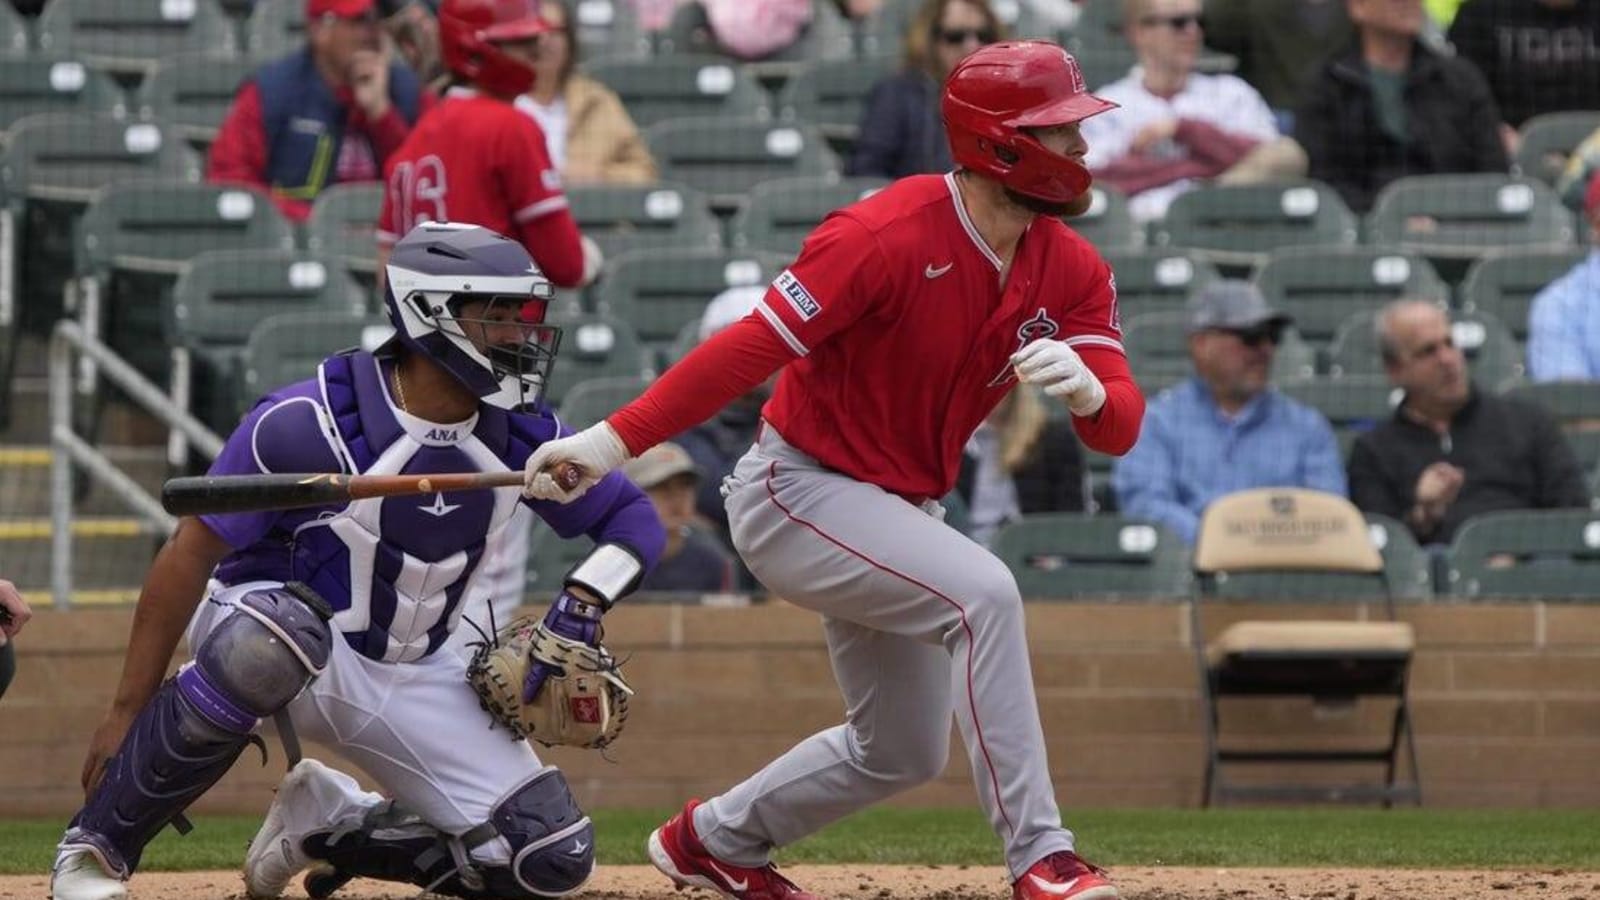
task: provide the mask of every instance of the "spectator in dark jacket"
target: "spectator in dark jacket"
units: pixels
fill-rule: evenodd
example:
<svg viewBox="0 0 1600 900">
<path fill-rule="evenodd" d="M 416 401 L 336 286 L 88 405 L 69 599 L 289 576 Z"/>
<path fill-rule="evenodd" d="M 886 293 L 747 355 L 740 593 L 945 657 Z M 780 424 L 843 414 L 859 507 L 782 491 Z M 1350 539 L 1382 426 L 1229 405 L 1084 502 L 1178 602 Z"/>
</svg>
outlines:
<svg viewBox="0 0 1600 900">
<path fill-rule="evenodd" d="M 734 571 L 731 556 L 714 537 L 695 522 L 695 490 L 703 475 L 682 447 L 664 441 L 625 463 L 623 472 L 650 497 L 666 533 L 666 544 L 658 565 L 646 575 L 640 585 L 640 591 L 682 591 L 708 593 L 732 591 L 734 585 Z"/>
<path fill-rule="evenodd" d="M 333 183 L 380 180 L 387 155 L 398 148 L 432 100 L 415 73 L 392 58 L 382 39 L 382 28 L 375 0 L 306 0 L 307 44 L 292 54 L 264 65 L 240 88 L 210 149 L 207 176 L 211 182 L 249 184 L 269 191 L 284 214 L 295 220 L 305 220 L 317 195 Z"/>
<path fill-rule="evenodd" d="M 1486 78 L 1507 124 L 1519 128 L 1528 118 L 1544 112 L 1600 109 L 1600 0 L 1475 0 L 1462 6 L 1447 35 L 1461 57 L 1474 63 Z"/>
<path fill-rule="evenodd" d="M 1590 500 L 1580 465 L 1554 419 L 1539 406 L 1482 392 L 1470 382 L 1463 353 L 1454 344 L 1446 311 L 1427 301 L 1401 300 L 1388 305 L 1375 319 L 1379 342 L 1389 380 L 1405 392 L 1393 418 L 1358 437 L 1350 454 L 1348 477 L 1351 498 L 1360 509 L 1405 521 L 1420 543 L 1448 543 L 1462 523 L 1477 514 L 1501 510 L 1586 507 Z"/>
<path fill-rule="evenodd" d="M 846 174 L 895 179 L 914 174 L 948 171 L 954 166 L 940 116 L 939 104 L 942 83 L 953 66 L 973 50 L 1002 38 L 1002 24 L 986 0 L 927 0 L 907 28 L 902 70 L 877 82 L 867 100 Z"/>
<path fill-rule="evenodd" d="M 966 509 L 967 533 L 977 542 L 988 547 L 1001 527 L 1027 514 L 1051 512 L 1080 512 L 1085 510 L 1083 456 L 1069 418 L 1051 418 L 1032 388 L 1019 384 L 996 406 L 968 443 L 955 489 Z"/>
<path fill-rule="evenodd" d="M 1471 63 L 1439 54 L 1418 40 L 1425 20 L 1420 0 L 1348 0 L 1347 8 L 1358 35 L 1355 43 L 1326 62 L 1296 120 L 1296 138 L 1309 156 L 1311 177 L 1330 183 L 1356 212 L 1367 211 L 1381 187 L 1402 176 L 1438 173 L 1507 172 L 1508 158 L 1499 133 L 1500 116 L 1484 78 Z"/>
</svg>

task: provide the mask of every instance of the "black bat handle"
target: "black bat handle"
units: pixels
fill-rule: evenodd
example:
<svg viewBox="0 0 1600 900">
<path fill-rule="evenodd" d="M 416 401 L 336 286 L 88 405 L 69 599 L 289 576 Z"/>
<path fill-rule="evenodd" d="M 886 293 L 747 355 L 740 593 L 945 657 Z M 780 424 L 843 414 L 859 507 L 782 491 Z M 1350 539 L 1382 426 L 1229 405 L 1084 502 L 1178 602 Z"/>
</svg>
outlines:
<svg viewBox="0 0 1600 900">
<path fill-rule="evenodd" d="M 162 506 L 171 514 L 180 516 L 236 513 L 345 503 L 349 500 L 347 476 L 338 475 L 288 474 L 265 474 L 254 476 L 199 476 L 168 479 L 162 487 Z"/>
</svg>

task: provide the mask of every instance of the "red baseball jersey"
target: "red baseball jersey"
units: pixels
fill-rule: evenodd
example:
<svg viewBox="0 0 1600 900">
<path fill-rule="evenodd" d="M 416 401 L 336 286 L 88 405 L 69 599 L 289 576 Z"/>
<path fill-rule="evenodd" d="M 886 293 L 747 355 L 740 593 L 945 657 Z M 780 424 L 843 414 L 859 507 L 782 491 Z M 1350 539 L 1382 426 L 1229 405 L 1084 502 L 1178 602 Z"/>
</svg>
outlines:
<svg viewBox="0 0 1600 900">
<path fill-rule="evenodd" d="M 386 162 L 386 190 L 377 230 L 379 244 L 391 245 L 417 224 L 424 221 L 469 222 L 515 238 L 520 225 L 567 207 L 558 172 L 550 161 L 543 132 L 533 119 L 508 103 L 456 88 L 414 127 L 405 141 Z"/>
<path fill-rule="evenodd" d="M 789 442 L 827 466 L 907 498 L 938 498 L 955 484 L 965 442 L 1016 381 L 1008 357 L 1033 339 L 1052 338 L 1076 347 L 1122 348 L 1113 274 L 1093 246 L 1052 216 L 1038 216 L 1021 238 L 1003 287 L 1000 261 L 969 220 L 952 174 L 909 177 L 858 203 L 834 212 L 808 237 L 797 260 L 773 281 L 757 311 L 799 358 L 785 367 L 763 415 Z"/>
</svg>

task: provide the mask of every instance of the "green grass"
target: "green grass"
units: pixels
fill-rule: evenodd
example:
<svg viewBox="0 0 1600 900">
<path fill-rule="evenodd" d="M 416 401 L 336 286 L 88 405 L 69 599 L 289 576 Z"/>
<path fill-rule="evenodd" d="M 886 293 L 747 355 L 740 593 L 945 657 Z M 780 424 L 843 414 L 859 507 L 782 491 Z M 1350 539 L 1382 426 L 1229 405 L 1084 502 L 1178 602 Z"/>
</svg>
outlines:
<svg viewBox="0 0 1600 900">
<path fill-rule="evenodd" d="M 1173 865 L 1238 867 L 1331 865 L 1382 868 L 1558 868 L 1600 872 L 1600 811 L 1391 811 L 1328 808 L 1297 810 L 1145 810 L 1073 811 L 1070 816 L 1084 854 L 1107 865 Z M 999 845 L 976 810 L 922 810 L 887 808 L 859 814 L 781 853 L 786 862 L 834 862 L 998 865 Z M 199 817 L 194 834 L 181 838 L 167 830 L 148 848 L 142 868 L 149 871 L 236 868 L 259 819 L 243 817 Z M 0 874 L 47 872 L 63 823 L 54 820 L 0 821 Z M 601 859 L 606 864 L 644 863 L 643 843 L 650 830 L 669 814 L 665 812 L 602 811 L 595 814 Z"/>
</svg>

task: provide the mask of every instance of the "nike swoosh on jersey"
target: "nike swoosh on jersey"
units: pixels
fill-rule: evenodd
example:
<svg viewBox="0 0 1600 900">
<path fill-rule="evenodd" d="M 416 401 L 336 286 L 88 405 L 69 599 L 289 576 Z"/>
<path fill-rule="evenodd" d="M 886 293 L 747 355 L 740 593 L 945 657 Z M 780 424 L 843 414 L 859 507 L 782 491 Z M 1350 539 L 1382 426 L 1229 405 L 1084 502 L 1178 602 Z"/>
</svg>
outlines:
<svg viewBox="0 0 1600 900">
<path fill-rule="evenodd" d="M 931 263 L 926 266 L 924 272 L 925 278 L 930 279 L 935 279 L 950 271 L 954 264 L 952 261 L 941 267 L 934 267 Z"/>
<path fill-rule="evenodd" d="M 729 888 L 735 891 L 744 892 L 748 887 L 748 879 L 738 880 L 733 879 L 728 873 L 714 862 L 708 859 L 706 864 L 726 882 Z"/>
<path fill-rule="evenodd" d="M 1067 896 L 1078 882 L 1079 878 L 1074 878 L 1064 883 L 1054 884 L 1048 882 L 1036 875 L 1029 875 L 1034 887 L 1040 891 L 1049 894 L 1061 896 Z"/>
</svg>

